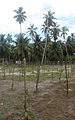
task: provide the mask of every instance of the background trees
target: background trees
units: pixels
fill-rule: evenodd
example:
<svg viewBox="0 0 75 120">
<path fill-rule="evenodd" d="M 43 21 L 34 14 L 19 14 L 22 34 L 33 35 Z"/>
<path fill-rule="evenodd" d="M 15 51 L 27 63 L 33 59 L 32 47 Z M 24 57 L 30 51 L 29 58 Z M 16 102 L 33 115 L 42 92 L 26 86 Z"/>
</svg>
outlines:
<svg viewBox="0 0 75 120">
<path fill-rule="evenodd" d="M 50 31 L 50 27 L 53 27 L 55 23 L 53 20 L 56 18 L 53 16 L 54 12 L 48 11 L 48 14 L 45 14 L 43 18 L 45 19 L 43 27 L 43 31 L 45 35 L 46 39 L 44 48 L 42 57 L 42 61 L 41 64 L 43 64 L 43 62 L 46 50 L 47 44 L 48 34 L 49 36 Z"/>
<path fill-rule="evenodd" d="M 31 36 L 31 38 L 33 42 L 36 34 L 37 27 L 34 27 L 34 24 L 30 24 L 30 27 L 26 28 L 28 29 L 27 33 L 28 31 L 30 38 Z"/>
<path fill-rule="evenodd" d="M 15 37 L 17 38 L 15 42 L 16 46 L 14 47 L 14 51 L 16 59 L 18 60 L 19 59 L 23 61 L 23 58 L 26 57 L 27 59 L 28 55 L 28 45 L 29 41 L 28 37 L 25 36 L 25 34 L 20 34 Z"/>
<path fill-rule="evenodd" d="M 64 25 L 61 29 L 60 26 L 59 27 L 58 23 L 56 23 L 54 15 L 55 13 L 51 11 L 51 10 L 46 13 L 48 14 L 44 14 L 44 24 L 42 25 L 42 29 L 37 31 L 38 28 L 33 25 L 35 24 L 30 24 L 30 25 L 25 33 L 22 33 L 21 28 L 21 23 L 23 23 L 26 19 L 27 18 L 25 14 L 26 12 L 22 10 L 24 9 L 21 7 L 19 7 L 19 9 L 13 11 L 17 14 L 13 17 L 15 18 L 18 23 L 19 21 L 20 27 L 20 34 L 18 34 L 15 38 L 11 35 L 8 33 L 7 35 L 1 34 L 0 35 L 0 55 L 1 59 L 7 59 L 8 61 L 23 60 L 24 57 L 26 57 L 26 61 L 28 61 L 30 63 L 40 61 L 42 65 L 45 60 L 45 63 L 51 61 L 63 61 L 65 57 L 65 55 L 68 59 L 73 58 L 73 62 L 74 61 L 75 45 L 75 35 L 74 33 L 70 33 L 72 34 L 68 36 L 68 31 L 69 31 L 67 27 L 65 26 Z M 43 33 L 45 34 L 42 34 Z"/>
<path fill-rule="evenodd" d="M 0 55 L 3 60 L 3 62 L 7 59 L 8 59 L 10 48 L 10 46 L 7 41 L 5 37 L 5 34 L 0 34 Z"/>
<path fill-rule="evenodd" d="M 35 57 L 35 61 L 37 62 L 41 61 L 41 59 L 42 53 L 41 55 L 42 51 L 42 44 L 40 35 L 36 34 L 35 36 L 33 45 L 34 53 L 33 53 Z"/>
</svg>

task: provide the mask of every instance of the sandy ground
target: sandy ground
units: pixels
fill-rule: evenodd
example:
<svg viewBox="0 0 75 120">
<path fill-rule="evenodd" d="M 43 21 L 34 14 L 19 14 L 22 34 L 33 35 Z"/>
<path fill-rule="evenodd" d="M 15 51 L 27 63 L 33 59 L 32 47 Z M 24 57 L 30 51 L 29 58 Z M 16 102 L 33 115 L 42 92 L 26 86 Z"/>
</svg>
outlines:
<svg viewBox="0 0 75 120">
<path fill-rule="evenodd" d="M 53 83 L 49 81 L 51 80 L 49 80 L 39 83 L 38 92 L 39 93 L 35 93 L 35 82 L 27 82 L 27 87 L 30 93 L 30 104 L 27 104 L 27 109 L 30 109 L 32 112 L 31 116 L 31 120 L 75 120 L 75 81 L 74 83 L 70 83 L 69 86 L 70 90 L 68 95 L 67 95 L 65 90 L 65 86 L 62 86 L 64 85 L 57 83 Z M 24 82 L 22 81 L 14 81 L 14 89 L 12 92 L 11 87 L 12 81 L 10 80 L 0 80 L 0 120 L 22 120 L 23 118 L 23 114 L 22 114 L 24 106 Z"/>
</svg>

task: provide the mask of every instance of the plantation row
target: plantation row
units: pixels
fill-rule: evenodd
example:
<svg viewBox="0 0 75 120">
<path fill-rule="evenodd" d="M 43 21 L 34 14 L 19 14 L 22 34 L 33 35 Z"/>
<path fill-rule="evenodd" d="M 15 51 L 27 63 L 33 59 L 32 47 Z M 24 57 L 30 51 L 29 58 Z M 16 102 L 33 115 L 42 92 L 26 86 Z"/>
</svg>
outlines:
<svg viewBox="0 0 75 120">
<path fill-rule="evenodd" d="M 27 65 L 26 68 L 26 79 L 27 81 L 31 81 L 37 83 L 37 78 L 39 83 L 40 82 L 51 79 L 52 82 L 57 82 L 61 83 L 59 82 L 63 83 L 67 80 L 66 79 L 65 71 L 66 73 L 65 69 L 65 65 L 59 66 L 61 65 L 46 65 L 40 66 L 40 68 L 39 70 L 39 66 L 33 65 Z M 17 65 L 6 65 L 2 64 L 4 65 L 0 65 L 0 79 L 2 79 L 11 80 L 12 78 L 12 82 L 17 80 L 18 81 L 23 81 L 24 79 L 24 66 L 23 64 Z M 73 78 L 74 80 L 75 66 L 74 64 L 72 64 L 70 66 L 70 64 L 67 65 L 67 69 L 68 79 L 69 79 Z M 39 79 L 38 76 L 38 71 L 39 73 Z M 72 81 L 71 79 L 70 83 Z"/>
</svg>

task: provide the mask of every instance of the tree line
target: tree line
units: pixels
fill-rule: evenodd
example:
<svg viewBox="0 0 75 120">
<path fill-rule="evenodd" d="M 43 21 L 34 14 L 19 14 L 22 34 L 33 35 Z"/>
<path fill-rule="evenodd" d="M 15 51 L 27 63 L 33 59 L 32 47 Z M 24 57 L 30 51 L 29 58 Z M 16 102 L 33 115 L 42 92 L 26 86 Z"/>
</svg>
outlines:
<svg viewBox="0 0 75 120">
<path fill-rule="evenodd" d="M 4 35 L 6 34 L 0 34 L 0 62 L 8 61 L 10 64 L 10 62 L 14 62 L 18 60 L 23 61 L 23 58 L 26 58 L 27 63 L 35 63 L 40 62 L 41 64 L 46 63 L 52 61 L 58 61 L 62 64 L 63 60 L 64 61 L 66 57 L 68 61 L 71 60 L 75 60 L 75 55 L 74 57 L 75 49 L 75 34 L 73 33 L 70 34 L 72 35 L 68 35 L 69 29 L 65 26 L 63 26 L 60 30 L 60 27 L 58 23 L 56 22 L 56 18 L 54 16 L 55 13 L 50 10 L 48 13 L 43 15 L 44 17 L 43 16 L 44 22 L 42 26 L 41 24 L 41 29 L 38 34 L 38 31 L 37 33 L 38 28 L 33 25 L 35 24 L 29 24 L 31 25 L 27 28 L 27 32 L 26 33 L 22 33 L 22 30 L 21 25 L 26 19 L 27 18 L 26 13 L 21 6 L 19 9 L 13 11 L 17 14 L 14 17 L 19 24 L 20 26 L 20 33 L 16 35 L 15 36 L 15 41 L 11 34 Z"/>
</svg>

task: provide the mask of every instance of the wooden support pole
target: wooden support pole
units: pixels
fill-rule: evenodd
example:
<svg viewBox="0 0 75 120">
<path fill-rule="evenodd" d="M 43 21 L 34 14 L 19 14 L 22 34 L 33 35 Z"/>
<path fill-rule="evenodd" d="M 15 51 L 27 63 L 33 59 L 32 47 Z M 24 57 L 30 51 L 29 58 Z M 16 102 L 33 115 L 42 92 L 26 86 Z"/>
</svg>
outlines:
<svg viewBox="0 0 75 120">
<path fill-rule="evenodd" d="M 26 59 L 24 57 L 24 100 L 25 98 L 24 103 L 24 107 L 26 113 L 27 104 L 27 100 L 26 93 Z"/>
</svg>

